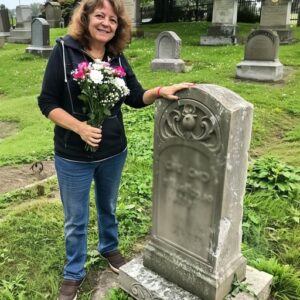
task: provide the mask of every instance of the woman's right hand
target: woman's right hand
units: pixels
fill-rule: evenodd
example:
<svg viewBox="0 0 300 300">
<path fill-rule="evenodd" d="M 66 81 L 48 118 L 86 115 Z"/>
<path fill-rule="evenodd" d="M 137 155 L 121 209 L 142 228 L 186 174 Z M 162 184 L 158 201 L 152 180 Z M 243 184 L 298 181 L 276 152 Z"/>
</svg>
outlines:
<svg viewBox="0 0 300 300">
<path fill-rule="evenodd" d="M 78 129 L 78 133 L 83 141 L 84 141 L 91 146 L 96 147 L 98 147 L 102 137 L 102 130 L 101 128 L 97 128 L 90 125 L 85 122 L 81 122 L 81 123 Z"/>
</svg>

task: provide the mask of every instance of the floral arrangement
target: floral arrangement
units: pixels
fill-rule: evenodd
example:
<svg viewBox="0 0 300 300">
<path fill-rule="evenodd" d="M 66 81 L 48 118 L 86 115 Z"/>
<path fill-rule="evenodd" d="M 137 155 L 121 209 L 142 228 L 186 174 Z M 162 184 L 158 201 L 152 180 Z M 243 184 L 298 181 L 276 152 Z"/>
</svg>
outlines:
<svg viewBox="0 0 300 300">
<path fill-rule="evenodd" d="M 108 62 L 98 61 L 91 63 L 84 61 L 79 63 L 77 69 L 71 72 L 73 78 L 79 85 L 81 89 L 81 93 L 79 97 L 85 104 L 85 113 L 87 113 L 89 118 L 88 124 L 95 127 L 100 127 L 105 119 L 111 115 L 111 110 L 121 97 L 127 96 L 129 94 L 129 90 L 127 87 L 123 78 L 126 74 L 124 70 L 121 66 L 117 67 L 112 67 Z M 91 146 L 86 144 L 85 150 L 95 152 L 97 148 Z"/>
</svg>

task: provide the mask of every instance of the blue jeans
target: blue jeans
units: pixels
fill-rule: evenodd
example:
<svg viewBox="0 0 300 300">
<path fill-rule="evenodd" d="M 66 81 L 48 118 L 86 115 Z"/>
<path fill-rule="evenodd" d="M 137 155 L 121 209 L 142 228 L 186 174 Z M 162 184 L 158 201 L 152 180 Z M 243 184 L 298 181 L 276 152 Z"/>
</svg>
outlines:
<svg viewBox="0 0 300 300">
<path fill-rule="evenodd" d="M 89 196 L 92 180 L 95 182 L 95 198 L 97 211 L 99 240 L 98 251 L 102 254 L 118 249 L 118 224 L 115 213 L 121 174 L 126 159 L 127 149 L 122 152 L 110 158 L 97 162 L 75 162 L 64 159 L 56 155 L 55 158 L 55 164 L 64 212 L 64 227 L 67 261 L 64 270 L 64 279 L 79 280 L 86 276 L 84 268 L 87 254 L 87 236 L 89 216 Z"/>
</svg>

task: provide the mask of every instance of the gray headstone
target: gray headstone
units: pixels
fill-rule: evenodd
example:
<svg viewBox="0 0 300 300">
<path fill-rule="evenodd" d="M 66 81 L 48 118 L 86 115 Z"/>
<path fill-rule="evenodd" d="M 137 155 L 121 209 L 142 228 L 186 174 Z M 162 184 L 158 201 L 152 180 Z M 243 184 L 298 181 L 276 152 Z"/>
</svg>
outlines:
<svg viewBox="0 0 300 300">
<path fill-rule="evenodd" d="M 61 5 L 57 2 L 46 2 L 45 7 L 46 20 L 47 20 L 51 28 L 56 28 L 61 27 L 60 24 L 62 16 Z"/>
<path fill-rule="evenodd" d="M 20 5 L 16 7 L 16 27 L 15 29 L 11 29 L 10 33 L 10 37 L 8 37 L 7 41 L 11 43 L 15 43 L 28 44 L 31 42 L 31 32 L 32 12 L 30 6 L 26 5 Z"/>
<path fill-rule="evenodd" d="M 237 25 L 237 14 L 238 0 L 215 0 L 213 3 L 213 10 L 212 23 L 210 27 L 209 25 L 207 36 L 200 36 L 200 45 L 219 45 L 236 44 L 237 40 L 236 41 Z"/>
<path fill-rule="evenodd" d="M 236 76 L 241 79 L 260 81 L 277 81 L 283 79 L 283 66 L 280 62 L 278 57 L 279 47 L 279 38 L 276 32 L 268 29 L 253 30 L 249 35 L 245 47 L 245 53 L 244 60 L 237 65 L 236 70 Z"/>
<path fill-rule="evenodd" d="M 279 44 L 279 38 L 276 32 L 269 30 L 265 30 L 261 29 L 259 30 L 255 30 L 250 33 L 247 39 L 245 50 L 245 60 L 273 61 L 278 60 Z"/>
<path fill-rule="evenodd" d="M 157 100 L 155 123 L 153 201 L 153 222 L 151 240 L 144 251 L 143 262 L 145 267 L 202 299 L 221 300 L 230 292 L 235 273 L 240 280 L 245 278 L 246 262 L 241 253 L 243 198 L 245 190 L 253 110 L 252 105 L 230 90 L 216 85 L 200 84 L 194 88 L 178 92 L 179 100 L 174 103 L 163 99 Z"/>
<path fill-rule="evenodd" d="M 182 72 L 185 70 L 185 66 L 184 61 L 180 59 L 181 45 L 181 40 L 175 32 L 169 31 L 164 32 L 160 33 L 156 40 L 156 57 L 151 64 L 152 70 L 157 70 L 159 69 L 172 71 L 177 72 Z"/>
<path fill-rule="evenodd" d="M 30 53 L 44 57 L 49 57 L 50 54 L 52 50 L 52 48 L 49 43 L 50 43 L 49 39 L 50 33 L 50 27 L 48 23 L 45 19 L 41 18 L 35 18 L 32 22 L 31 29 L 32 27 L 32 36 L 31 45 L 26 48 L 26 52 Z"/>
<path fill-rule="evenodd" d="M 9 18 L 8 9 L 6 9 L 4 5 L 0 7 L 0 34 L 3 33 L 9 33 L 10 31 L 10 23 Z"/>
<path fill-rule="evenodd" d="M 269 29 L 276 30 L 279 36 L 281 43 L 290 43 L 292 40 L 292 32 L 290 26 L 291 12 L 291 8 L 292 0 L 264 0 L 262 3 L 260 23 L 260 28 L 265 29 Z"/>
<path fill-rule="evenodd" d="M 16 27 L 19 28 L 29 28 L 31 27 L 32 15 L 32 11 L 29 5 L 20 5 L 16 7 Z"/>
<path fill-rule="evenodd" d="M 32 22 L 32 40 L 31 45 L 34 46 L 41 46 L 39 47 L 45 46 L 49 46 L 49 33 L 50 27 L 48 23 L 45 19 L 41 18 L 35 18 Z"/>
</svg>

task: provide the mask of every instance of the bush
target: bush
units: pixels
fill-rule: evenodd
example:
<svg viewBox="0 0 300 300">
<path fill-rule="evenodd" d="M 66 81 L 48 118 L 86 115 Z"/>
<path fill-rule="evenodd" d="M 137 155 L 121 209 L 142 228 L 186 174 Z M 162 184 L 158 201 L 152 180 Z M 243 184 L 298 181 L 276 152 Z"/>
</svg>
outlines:
<svg viewBox="0 0 300 300">
<path fill-rule="evenodd" d="M 275 157 L 264 157 L 257 160 L 251 166 L 250 164 L 247 183 L 247 191 L 251 192 L 262 191 L 271 191 L 275 195 L 279 197 L 284 197 L 292 199 L 296 199 L 300 192 L 300 170 L 281 162 Z"/>
</svg>

